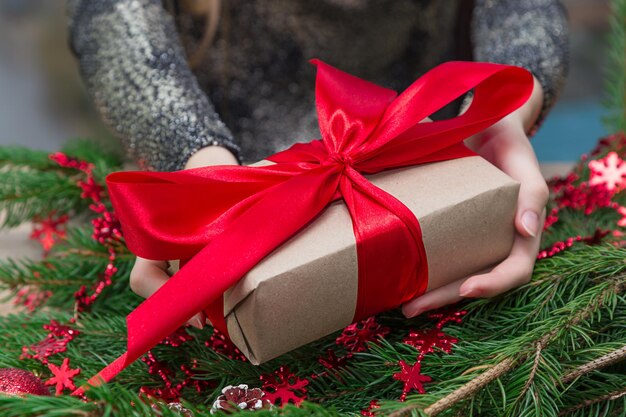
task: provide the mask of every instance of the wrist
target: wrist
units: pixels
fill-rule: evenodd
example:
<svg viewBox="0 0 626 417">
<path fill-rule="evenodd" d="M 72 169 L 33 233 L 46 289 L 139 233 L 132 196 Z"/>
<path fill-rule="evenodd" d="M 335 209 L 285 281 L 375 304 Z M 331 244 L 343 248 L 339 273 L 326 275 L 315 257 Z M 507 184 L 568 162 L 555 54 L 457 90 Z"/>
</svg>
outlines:
<svg viewBox="0 0 626 417">
<path fill-rule="evenodd" d="M 515 112 L 520 118 L 523 128 L 526 133 L 530 132 L 533 128 L 543 108 L 544 98 L 543 88 L 537 78 L 533 76 L 534 84 L 532 94 L 526 103 L 519 109 Z"/>
<path fill-rule="evenodd" d="M 236 158 L 227 148 L 220 146 L 209 146 L 202 148 L 193 154 L 188 160 L 184 167 L 184 169 L 198 168 L 199 167 L 214 165 L 237 165 L 238 163 Z"/>
</svg>

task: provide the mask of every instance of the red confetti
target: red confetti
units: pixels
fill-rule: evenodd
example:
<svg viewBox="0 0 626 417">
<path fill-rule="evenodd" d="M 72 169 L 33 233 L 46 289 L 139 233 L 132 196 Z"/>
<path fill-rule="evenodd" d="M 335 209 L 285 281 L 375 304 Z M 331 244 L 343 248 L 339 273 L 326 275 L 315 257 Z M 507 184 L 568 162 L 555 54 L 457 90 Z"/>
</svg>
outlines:
<svg viewBox="0 0 626 417">
<path fill-rule="evenodd" d="M 65 358 L 62 363 L 61 368 L 52 363 L 48 364 L 48 369 L 52 372 L 54 376 L 45 382 L 46 385 L 55 385 L 56 395 L 62 394 L 65 388 L 72 390 L 72 391 L 76 389 L 73 380 L 74 377 L 80 374 L 81 370 L 79 369 L 71 369 L 69 366 L 69 358 Z"/>
<path fill-rule="evenodd" d="M 66 232 L 65 227 L 68 220 L 68 215 L 63 215 L 55 219 L 53 213 L 46 219 L 33 219 L 33 230 L 30 236 L 31 239 L 39 241 L 45 252 L 49 252 L 56 243 L 66 237 Z"/>
<path fill-rule="evenodd" d="M 618 156 L 616 152 L 609 152 L 606 157 L 596 160 L 590 161 L 588 165 L 591 171 L 589 184 L 593 186 L 596 185 L 601 185 L 605 187 L 610 191 L 615 191 L 624 188 L 626 181 L 626 163 Z"/>
<path fill-rule="evenodd" d="M 276 371 L 272 374 L 266 374 L 259 377 L 263 383 L 262 389 L 265 393 L 265 397 L 274 405 L 284 406 L 288 403 L 298 405 L 306 399 L 306 387 L 310 382 L 306 379 L 302 379 L 291 373 L 288 367 L 281 366 L 278 371 Z"/>
<path fill-rule="evenodd" d="M 420 352 L 420 356 L 430 353 L 434 353 L 435 349 L 439 349 L 447 353 L 451 353 L 453 345 L 458 342 L 458 339 L 450 336 L 446 334 L 438 328 L 431 328 L 433 329 L 421 330 L 414 330 L 410 331 L 408 336 L 403 339 L 403 343 L 415 347 Z"/>
<path fill-rule="evenodd" d="M 378 402 L 378 400 L 371 400 L 369 405 L 367 409 L 361 411 L 361 415 L 367 417 L 374 417 L 377 415 L 372 411 L 379 408 L 380 408 L 380 406 Z"/>
<path fill-rule="evenodd" d="M 617 208 L 617 204 L 611 201 L 614 193 L 608 189 L 603 185 L 590 185 L 587 183 L 583 183 L 576 187 L 572 185 L 565 187 L 561 194 L 554 198 L 560 209 L 568 207 L 577 210 L 583 210 L 586 215 L 593 213 L 596 209 L 608 207 Z"/>
<path fill-rule="evenodd" d="M 426 375 L 421 375 L 421 364 L 418 360 L 414 365 L 407 365 L 405 361 L 401 360 L 397 363 L 401 366 L 401 371 L 394 374 L 392 378 L 404 382 L 403 393 L 400 398 L 402 402 L 405 400 L 408 393 L 413 390 L 417 390 L 419 393 L 424 394 L 425 390 L 422 384 L 432 381 L 432 378 Z"/>
<path fill-rule="evenodd" d="M 362 352 L 368 350 L 368 342 L 376 342 L 378 339 L 383 338 L 390 332 L 390 329 L 377 323 L 375 317 L 371 317 L 367 319 L 350 325 L 345 328 L 342 333 L 336 340 L 336 344 L 345 346 L 348 351 L 353 352 Z"/>
</svg>

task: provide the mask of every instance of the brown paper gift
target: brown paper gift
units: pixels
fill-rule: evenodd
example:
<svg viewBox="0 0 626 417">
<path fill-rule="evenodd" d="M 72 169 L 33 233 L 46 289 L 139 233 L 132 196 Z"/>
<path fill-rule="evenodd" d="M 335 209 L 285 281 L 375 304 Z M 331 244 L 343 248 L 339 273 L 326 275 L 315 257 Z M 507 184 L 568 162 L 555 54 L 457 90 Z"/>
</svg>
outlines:
<svg viewBox="0 0 626 417">
<path fill-rule="evenodd" d="M 231 339 L 253 364 L 259 364 L 343 328 L 352 322 L 356 304 L 358 276 L 356 245 L 350 217 L 345 204 L 340 201 L 332 204 L 313 222 L 264 259 L 224 295 L 224 312 Z M 476 156 L 393 170 L 366 176 L 371 182 L 402 201 L 417 217 L 421 226 L 428 260 L 429 280 L 428 289 L 434 289 L 495 264 L 509 254 L 514 238 L 514 220 L 519 184 L 479 156 Z"/>
</svg>

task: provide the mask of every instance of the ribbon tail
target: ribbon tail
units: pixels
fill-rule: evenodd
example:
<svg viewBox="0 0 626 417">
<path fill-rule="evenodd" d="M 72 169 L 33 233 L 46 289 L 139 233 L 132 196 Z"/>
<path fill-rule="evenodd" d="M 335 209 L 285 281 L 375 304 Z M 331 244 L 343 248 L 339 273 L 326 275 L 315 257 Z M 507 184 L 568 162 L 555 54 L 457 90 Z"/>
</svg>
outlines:
<svg viewBox="0 0 626 417">
<path fill-rule="evenodd" d="M 266 256 L 318 215 L 335 196 L 341 172 L 338 167 L 321 166 L 278 185 L 234 221 L 229 228 L 212 240 L 177 273 L 156 292 L 127 316 L 128 351 L 88 381 L 98 385 L 108 381 L 182 325 L 191 317 L 211 304 Z M 86 385 L 75 392 L 83 392 Z M 243 240 L 249 244 L 242 245 Z"/>
</svg>

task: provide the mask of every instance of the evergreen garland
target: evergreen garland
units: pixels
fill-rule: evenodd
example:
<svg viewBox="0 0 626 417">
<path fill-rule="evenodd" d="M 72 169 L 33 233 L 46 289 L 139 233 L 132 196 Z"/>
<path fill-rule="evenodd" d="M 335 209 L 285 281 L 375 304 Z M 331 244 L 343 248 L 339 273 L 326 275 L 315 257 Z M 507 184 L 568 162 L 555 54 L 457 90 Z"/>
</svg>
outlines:
<svg viewBox="0 0 626 417">
<path fill-rule="evenodd" d="M 529 283 L 498 297 L 470 301 L 440 313 L 454 318 L 443 324 L 441 316 L 425 315 L 408 320 L 396 311 L 376 317 L 378 325 L 392 330 L 357 351 L 336 342 L 341 331 L 257 367 L 241 360 L 232 349 L 222 345 L 212 331 L 187 328 L 120 374 L 114 382 L 88 391 L 86 400 L 71 396 L 0 396 L 0 416 L 183 416 L 166 406 L 180 394 L 182 405 L 198 416 L 210 414 L 211 406 L 224 386 L 242 384 L 261 388 L 265 379 L 286 364 L 299 379 L 306 380 L 306 402 L 253 412 L 257 416 L 421 415 L 426 416 L 626 416 L 626 237 L 620 209 L 626 206 L 626 190 L 605 197 L 588 184 L 593 174 L 588 161 L 604 159 L 612 152 L 626 159 L 626 136 L 618 133 L 602 140 L 589 157 L 583 157 L 570 176 L 551 181 L 550 224 L 543 237 L 544 252 Z M 121 159 L 81 140 L 63 150 L 66 156 L 93 164 L 89 172 L 57 164 L 47 153 L 16 147 L 0 147 L 0 211 L 5 213 L 3 227 L 11 227 L 35 219 L 66 215 L 76 220 L 66 225 L 66 237 L 57 241 L 41 260 L 8 260 L 0 262 L 0 286 L 34 310 L 0 317 L 0 366 L 27 369 L 45 380 L 51 377 L 49 365 L 24 355 L 24 348 L 35 346 L 45 338 L 52 319 L 78 331 L 60 352 L 48 356 L 49 363 L 59 365 L 65 357 L 82 372 L 74 379 L 77 386 L 125 351 L 125 316 L 142 301 L 129 290 L 128 278 L 135 258 L 117 237 L 93 238 L 100 224 L 96 222 L 110 206 L 105 197 L 99 211 L 94 209 L 94 199 L 86 198 L 77 184 L 90 176 L 100 185 L 106 173 L 121 169 Z M 614 56 L 608 85 L 612 127 L 624 129 L 626 121 L 624 110 L 626 0 L 614 0 L 615 14 L 610 42 Z M 421 373 L 433 381 L 424 383 L 425 393 L 410 392 L 402 402 L 403 383 L 393 378 L 401 371 L 400 363 L 413 364 L 421 357 Z M 428 355 L 404 341 L 409 333 L 439 329 L 450 346 L 443 343 Z M 178 388 L 178 392 L 166 391 L 167 380 Z M 92 302 L 80 304 L 81 297 L 94 295 Z M 108 284 L 104 271 L 115 265 Z"/>
</svg>

